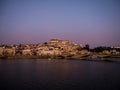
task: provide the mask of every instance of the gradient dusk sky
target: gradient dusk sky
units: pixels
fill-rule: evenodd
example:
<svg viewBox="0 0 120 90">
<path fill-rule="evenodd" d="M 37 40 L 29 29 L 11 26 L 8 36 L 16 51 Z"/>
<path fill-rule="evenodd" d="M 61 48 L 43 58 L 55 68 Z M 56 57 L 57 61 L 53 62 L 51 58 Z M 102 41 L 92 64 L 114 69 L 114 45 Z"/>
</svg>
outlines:
<svg viewBox="0 0 120 90">
<path fill-rule="evenodd" d="M 15 44 L 24 43 L 22 44 L 31 43 L 39 43 L 48 42 L 51 38 L 55 38 L 69 40 L 74 42 L 84 44 L 82 45 L 88 44 L 92 47 L 101 45 L 104 46 L 116 46 L 120 45 L 120 0 L 0 0 L 0 44 Z"/>
</svg>

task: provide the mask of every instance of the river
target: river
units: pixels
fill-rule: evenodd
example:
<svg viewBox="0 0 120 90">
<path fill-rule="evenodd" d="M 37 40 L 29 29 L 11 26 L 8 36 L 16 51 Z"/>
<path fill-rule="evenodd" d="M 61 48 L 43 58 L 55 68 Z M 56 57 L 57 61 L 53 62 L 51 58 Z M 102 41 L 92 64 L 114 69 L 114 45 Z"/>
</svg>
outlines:
<svg viewBox="0 0 120 90">
<path fill-rule="evenodd" d="M 29 59 L 24 59 L 22 60 L 0 60 L 0 90 L 43 90 L 47 89 L 48 90 L 80 90 L 78 89 L 85 90 L 120 90 L 120 63 L 118 62 L 104 62 L 94 61 L 74 60 L 49 60 Z M 113 61 L 115 60 L 113 59 L 112 59 Z"/>
</svg>

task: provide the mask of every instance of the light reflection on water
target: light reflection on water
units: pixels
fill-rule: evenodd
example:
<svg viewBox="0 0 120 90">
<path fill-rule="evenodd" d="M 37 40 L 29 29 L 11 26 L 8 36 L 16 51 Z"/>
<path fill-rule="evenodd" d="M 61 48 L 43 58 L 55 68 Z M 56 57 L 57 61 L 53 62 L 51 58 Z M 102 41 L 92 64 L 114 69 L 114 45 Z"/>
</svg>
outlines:
<svg viewBox="0 0 120 90">
<path fill-rule="evenodd" d="M 100 62 L 77 60 L 41 60 L 37 59 L 33 60 L 32 59 L 30 60 L 0 60 L 0 89 L 43 89 L 58 89 L 56 90 L 62 89 L 66 90 L 67 89 L 72 89 L 70 90 L 77 89 L 111 89 L 115 90 L 116 89 L 120 89 L 120 83 L 119 85 L 120 79 L 120 64 L 118 63 Z"/>
</svg>

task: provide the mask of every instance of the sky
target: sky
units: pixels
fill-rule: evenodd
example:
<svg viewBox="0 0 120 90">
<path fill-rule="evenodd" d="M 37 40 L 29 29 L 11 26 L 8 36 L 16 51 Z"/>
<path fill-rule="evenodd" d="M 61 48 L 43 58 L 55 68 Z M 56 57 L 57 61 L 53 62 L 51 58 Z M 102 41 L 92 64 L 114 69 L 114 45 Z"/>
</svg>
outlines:
<svg viewBox="0 0 120 90">
<path fill-rule="evenodd" d="M 51 39 L 53 38 L 69 40 L 83 45 L 88 44 L 92 47 L 101 46 L 120 46 L 120 38 L 119 40 L 120 34 L 120 1 L 118 0 L 0 0 L 0 44 L 16 44 L 23 43 L 21 44 L 34 43 L 40 43 L 47 42 Z"/>
</svg>

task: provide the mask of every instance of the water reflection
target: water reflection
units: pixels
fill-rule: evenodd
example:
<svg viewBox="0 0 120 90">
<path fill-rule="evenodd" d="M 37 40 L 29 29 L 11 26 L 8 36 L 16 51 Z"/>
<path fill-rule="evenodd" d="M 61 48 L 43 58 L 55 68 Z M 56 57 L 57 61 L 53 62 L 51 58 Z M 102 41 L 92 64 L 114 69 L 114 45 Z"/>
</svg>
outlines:
<svg viewBox="0 0 120 90">
<path fill-rule="evenodd" d="M 74 89 L 99 89 L 97 88 L 106 89 L 118 89 L 120 88 L 119 84 L 120 80 L 120 65 L 115 63 L 97 62 L 90 61 L 74 60 L 31 60 L 27 59 L 29 60 L 0 60 L 0 88 L 5 89 L 65 89 L 63 90 L 69 89 L 73 90 Z"/>
</svg>

